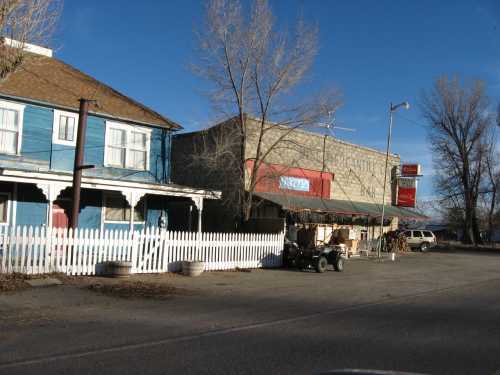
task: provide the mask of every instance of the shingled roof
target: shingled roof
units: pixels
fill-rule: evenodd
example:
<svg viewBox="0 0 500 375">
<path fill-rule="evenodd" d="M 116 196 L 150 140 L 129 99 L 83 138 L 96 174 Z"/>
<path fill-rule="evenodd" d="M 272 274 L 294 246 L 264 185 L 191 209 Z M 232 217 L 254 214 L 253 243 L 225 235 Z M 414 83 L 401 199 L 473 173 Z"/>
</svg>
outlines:
<svg viewBox="0 0 500 375">
<path fill-rule="evenodd" d="M 73 67 L 55 58 L 30 53 L 26 53 L 25 58 L 20 66 L 4 80 L 0 82 L 0 95 L 4 95 L 42 102 L 69 109 L 78 110 L 80 98 L 93 99 L 97 100 L 97 105 L 92 105 L 90 109 L 91 113 L 132 122 L 172 129 L 178 129 L 182 127 L 151 109 L 126 96 Z"/>
</svg>

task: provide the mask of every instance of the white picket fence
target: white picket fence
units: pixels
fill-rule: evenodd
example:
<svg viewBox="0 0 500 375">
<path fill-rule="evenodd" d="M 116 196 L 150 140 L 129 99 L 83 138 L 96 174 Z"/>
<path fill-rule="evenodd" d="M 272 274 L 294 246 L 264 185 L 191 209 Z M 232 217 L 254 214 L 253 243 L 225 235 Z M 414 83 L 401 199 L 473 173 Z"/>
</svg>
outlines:
<svg viewBox="0 0 500 375">
<path fill-rule="evenodd" d="M 108 230 L 102 231 L 91 229 L 59 229 L 20 226 L 0 228 L 0 273 L 18 272 L 28 274 L 38 274 L 54 272 L 61 272 L 70 275 L 91 275 L 103 273 L 103 262 L 115 260 L 132 261 L 132 273 L 150 273 L 173 272 L 181 270 L 181 261 L 201 260 L 205 263 L 205 271 L 242 268 L 278 267 L 282 265 L 283 234 L 206 233 L 165 231 L 157 228 L 148 228 L 142 231 Z"/>
</svg>

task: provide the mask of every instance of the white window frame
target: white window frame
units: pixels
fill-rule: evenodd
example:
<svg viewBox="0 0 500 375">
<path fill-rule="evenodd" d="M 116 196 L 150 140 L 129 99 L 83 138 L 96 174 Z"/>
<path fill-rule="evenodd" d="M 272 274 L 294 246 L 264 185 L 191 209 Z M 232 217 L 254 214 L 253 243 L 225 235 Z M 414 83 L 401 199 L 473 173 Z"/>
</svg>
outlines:
<svg viewBox="0 0 500 375">
<path fill-rule="evenodd" d="M 134 214 L 135 207 L 131 208 L 127 201 L 119 191 L 119 193 L 107 192 L 103 192 L 102 197 L 102 208 L 101 212 L 102 218 L 102 223 L 107 224 L 130 224 L 132 220 L 132 216 L 130 216 L 130 219 L 121 221 L 117 220 L 106 220 L 106 210 L 107 206 L 106 203 L 108 196 L 117 196 L 117 195 L 121 196 L 129 207 L 126 208 L 130 210 L 130 215 Z M 143 213 L 144 221 L 133 221 L 134 224 L 146 224 L 147 205 L 146 207 L 147 199 L 143 205 Z"/>
<path fill-rule="evenodd" d="M 72 146 L 76 147 L 76 141 L 78 125 L 79 115 L 76 113 L 64 111 L 59 111 L 61 110 L 54 109 L 53 128 L 53 135 L 52 140 L 53 144 L 58 144 L 63 145 Z M 73 141 L 61 140 L 58 138 L 59 134 L 60 117 L 62 116 L 70 117 L 74 119 L 75 125 L 73 131 Z"/>
<path fill-rule="evenodd" d="M 5 109 L 14 110 L 18 112 L 18 137 L 17 148 L 16 153 L 5 152 L 0 150 L 0 153 L 5 154 L 11 155 L 15 155 L 19 156 L 21 154 L 21 150 L 23 135 L 23 121 L 25 105 L 8 101 L 0 100 L 0 108 Z"/>
<path fill-rule="evenodd" d="M 105 143 L 104 152 L 104 166 L 109 167 L 125 169 L 141 171 L 148 171 L 150 168 L 150 157 L 151 149 L 150 151 L 152 129 L 111 121 L 106 121 Z M 108 163 L 108 148 L 110 129 L 123 130 L 125 131 L 126 135 L 125 163 L 124 167 Z M 129 141 L 132 132 L 142 133 L 146 135 L 146 165 L 144 169 L 140 168 L 133 168 L 130 166 L 129 151 Z"/>
<path fill-rule="evenodd" d="M 0 195 L 4 195 L 7 196 L 6 221 L 7 222 L 0 222 L 0 226 L 8 226 L 10 222 L 10 217 L 12 202 L 11 196 L 12 198 L 12 196 L 10 192 L 0 191 Z"/>
</svg>

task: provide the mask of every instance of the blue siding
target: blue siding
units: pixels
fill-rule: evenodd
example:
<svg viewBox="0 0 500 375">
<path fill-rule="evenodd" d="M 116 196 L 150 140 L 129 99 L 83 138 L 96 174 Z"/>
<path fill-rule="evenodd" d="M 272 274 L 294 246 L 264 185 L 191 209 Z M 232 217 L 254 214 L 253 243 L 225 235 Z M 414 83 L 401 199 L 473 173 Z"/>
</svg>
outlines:
<svg viewBox="0 0 500 375">
<path fill-rule="evenodd" d="M 17 195 L 17 212 L 16 225 L 29 225 L 38 226 L 46 224 L 46 220 L 48 205 L 41 191 L 37 189 L 34 184 L 29 184 L 19 183 Z M 102 191 L 90 189 L 83 189 L 79 220 L 79 228 L 97 229 L 101 229 L 102 211 Z M 148 195 L 146 205 L 146 220 L 145 224 L 134 224 L 134 230 L 142 230 L 146 226 L 158 226 L 158 219 L 163 211 L 167 217 L 167 223 L 169 220 L 167 207 L 170 200 L 166 197 Z M 104 223 L 104 229 L 117 229 L 128 230 L 131 224 L 125 223 Z M 69 204 L 70 190 L 64 190 L 60 197 L 59 205 L 68 208 Z M 13 183 L 0 182 L 0 192 L 6 192 L 13 193 Z M 13 211 L 11 206 L 11 215 Z"/>
<path fill-rule="evenodd" d="M 0 165 L 11 168 L 36 168 L 37 170 L 41 167 L 47 168 L 50 162 L 52 138 L 52 133 L 53 111 L 50 109 L 26 105 L 24 111 L 24 115 L 21 146 L 21 156 L 6 155 L 0 154 Z"/>
<path fill-rule="evenodd" d="M 130 227 L 130 223 L 105 223 L 104 225 L 104 229 L 107 230 L 123 230 L 128 231 Z M 141 224 L 134 224 L 134 230 L 139 231 L 143 230 L 145 225 Z"/>
<path fill-rule="evenodd" d="M 166 132 L 161 129 L 154 129 L 151 136 L 150 170 L 151 175 L 152 175 L 156 182 L 167 183 L 169 178 L 169 156 L 170 145 L 169 136 L 167 136 Z"/>
<path fill-rule="evenodd" d="M 148 195 L 147 204 L 147 208 L 146 225 L 149 226 L 155 226 L 155 227 L 159 225 L 159 218 L 164 210 L 166 214 L 166 198 L 164 197 L 152 195 Z"/>
<path fill-rule="evenodd" d="M 24 113 L 23 133 L 21 151 L 21 156 L 0 155 L 0 166 L 27 169 L 39 171 L 47 168 L 53 171 L 60 171 L 71 172 L 73 168 L 75 147 L 56 144 L 52 144 L 53 120 L 53 109 L 34 105 L 26 105 Z M 168 183 L 170 175 L 170 150 L 171 136 L 168 130 L 152 128 L 150 152 L 150 165 L 148 171 L 138 171 L 126 169 L 105 167 L 104 162 L 105 135 L 106 119 L 91 115 L 88 118 L 85 147 L 85 163 L 95 165 L 95 169 L 83 171 L 85 175 L 99 177 L 151 183 Z"/>
<path fill-rule="evenodd" d="M 105 223 L 104 226 L 104 230 L 129 230 L 130 226 L 130 224 L 128 223 Z"/>
<path fill-rule="evenodd" d="M 85 163 L 95 165 L 94 169 L 85 170 L 83 175 L 91 176 L 150 183 L 166 183 L 169 179 L 170 136 L 170 132 L 161 129 L 153 128 L 150 146 L 150 167 L 149 171 L 139 171 L 127 169 L 108 167 L 104 167 L 105 129 L 105 120 L 94 116 L 89 116 L 85 150 Z"/>
<path fill-rule="evenodd" d="M 107 172 L 102 171 L 104 160 L 105 124 L 105 120 L 95 116 L 88 116 L 85 144 L 84 164 L 91 164 L 96 166 L 96 176 L 101 176 Z M 51 169 L 72 172 L 74 164 L 75 147 L 71 146 L 61 145 L 53 145 L 53 158 L 52 160 Z"/>
<path fill-rule="evenodd" d="M 84 189 L 82 192 L 82 196 L 80 208 L 79 221 L 79 228 L 99 229 L 101 228 L 102 202 L 102 192 L 98 190 Z"/>
<path fill-rule="evenodd" d="M 106 173 L 101 170 L 104 166 L 104 157 L 105 135 L 105 120 L 101 118 L 94 116 L 89 116 L 87 123 L 86 137 L 85 148 L 85 155 L 84 159 L 86 164 L 91 164 L 96 166 L 96 170 L 100 173 Z"/>
<path fill-rule="evenodd" d="M 144 224 L 134 224 L 134 230 L 136 231 L 140 231 L 144 229 Z"/>
<path fill-rule="evenodd" d="M 41 191 L 37 189 L 35 185 L 20 183 L 18 186 L 17 198 L 18 196 L 16 225 L 31 225 L 38 226 L 46 224 L 47 210 L 47 203 Z"/>
<path fill-rule="evenodd" d="M 34 171 L 47 171 L 71 173 L 73 168 L 75 147 L 52 143 L 53 123 L 53 108 L 25 104 L 21 150 L 21 156 L 0 154 L 0 167 L 24 169 Z M 148 171 L 138 171 L 125 169 L 104 167 L 106 119 L 91 114 L 88 118 L 85 145 L 85 163 L 95 165 L 95 169 L 86 169 L 83 175 L 148 183 L 166 183 L 170 182 L 171 131 L 151 127 L 150 160 Z M 48 205 L 45 198 L 35 185 L 20 183 L 18 187 L 17 217 L 15 222 L 19 225 L 46 225 L 46 220 Z M 100 228 L 102 219 L 102 191 L 83 189 L 82 194 L 82 202 L 79 220 L 80 228 Z M 157 226 L 162 212 L 167 212 L 165 202 L 169 200 L 164 197 L 148 196 L 146 219 L 146 226 Z M 106 224 L 105 229 L 128 229 L 130 224 Z M 0 183 L 0 191 L 6 191 L 13 192 L 13 184 Z M 136 224 L 134 229 L 141 230 L 145 224 Z M 69 199 L 67 190 L 64 194 Z"/>
<path fill-rule="evenodd" d="M 27 105 L 24 111 L 23 132 L 21 152 L 22 156 L 28 159 L 40 160 L 50 162 L 52 139 L 53 110 L 41 107 L 38 107 Z"/>
<path fill-rule="evenodd" d="M 57 171 L 73 172 L 75 147 L 65 145 L 55 144 L 52 147 L 51 170 Z"/>
</svg>

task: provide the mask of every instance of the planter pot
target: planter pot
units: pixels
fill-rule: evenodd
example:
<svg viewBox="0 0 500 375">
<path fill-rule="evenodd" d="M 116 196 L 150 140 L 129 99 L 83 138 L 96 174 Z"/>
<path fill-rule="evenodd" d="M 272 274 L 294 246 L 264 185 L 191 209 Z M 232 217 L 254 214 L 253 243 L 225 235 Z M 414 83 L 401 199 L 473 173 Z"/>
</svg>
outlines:
<svg viewBox="0 0 500 375">
<path fill-rule="evenodd" d="M 186 276 L 194 277 L 202 274 L 204 270 L 204 262 L 200 261 L 183 261 L 182 264 L 182 273 Z"/>
<path fill-rule="evenodd" d="M 106 274 L 111 277 L 119 278 L 123 278 L 130 277 L 132 265 L 132 263 L 127 261 L 110 261 L 106 262 Z"/>
</svg>

